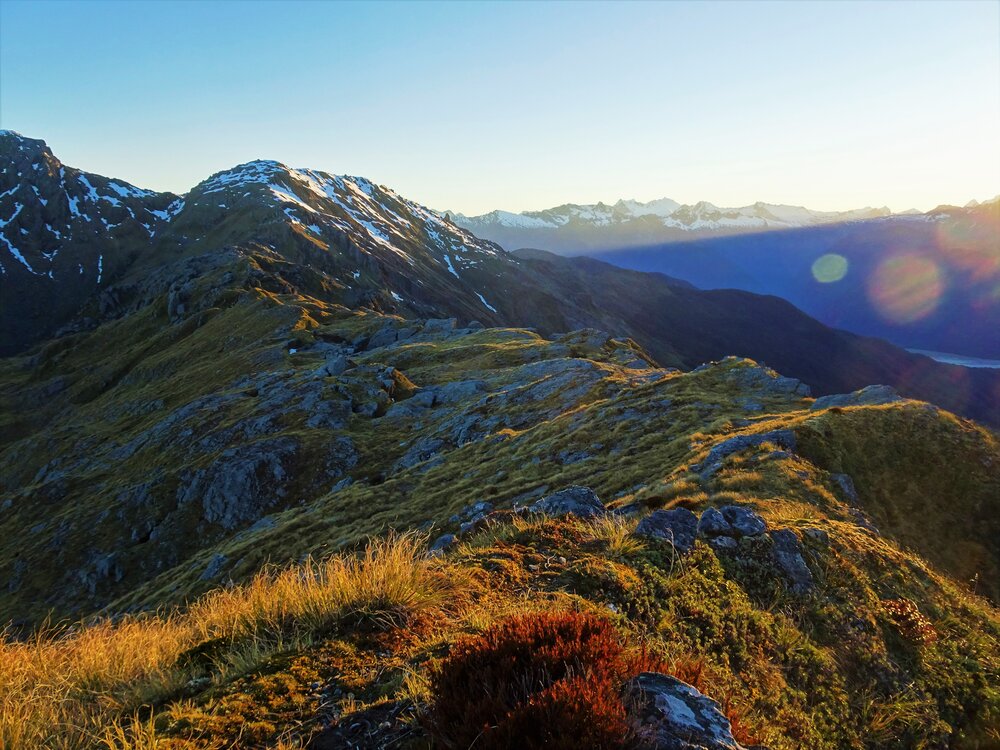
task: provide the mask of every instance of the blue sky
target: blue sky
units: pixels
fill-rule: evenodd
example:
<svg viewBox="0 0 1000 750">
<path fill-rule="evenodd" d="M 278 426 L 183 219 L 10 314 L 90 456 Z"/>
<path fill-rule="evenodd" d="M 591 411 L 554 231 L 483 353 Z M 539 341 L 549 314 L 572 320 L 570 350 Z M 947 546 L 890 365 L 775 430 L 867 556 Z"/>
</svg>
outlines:
<svg viewBox="0 0 1000 750">
<path fill-rule="evenodd" d="M 183 192 L 208 174 L 257 157 L 333 172 L 364 175 L 433 207 L 475 213 L 493 209 L 536 209 L 564 203 L 659 198 L 742 206 L 757 200 L 795 203 L 828 210 L 878 204 L 898 210 L 993 197 L 1000 186 L 1000 2 L 614 3 L 446 3 L 34 2 L 4 0 L 0 2 L 0 126 L 46 140 L 63 162 L 153 188 Z"/>
</svg>

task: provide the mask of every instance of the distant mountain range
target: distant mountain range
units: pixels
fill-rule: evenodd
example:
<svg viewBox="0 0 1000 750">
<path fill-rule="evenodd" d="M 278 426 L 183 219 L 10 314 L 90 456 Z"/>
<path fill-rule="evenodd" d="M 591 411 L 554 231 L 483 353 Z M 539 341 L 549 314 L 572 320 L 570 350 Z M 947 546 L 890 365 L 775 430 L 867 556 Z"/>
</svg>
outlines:
<svg viewBox="0 0 1000 750">
<path fill-rule="evenodd" d="M 587 255 L 637 270 L 661 272 L 707 289 L 735 288 L 782 297 L 829 325 L 890 340 L 902 346 L 1000 360 L 1000 197 L 981 202 L 971 200 L 965 207 L 941 206 L 923 214 L 914 210 L 892 215 L 887 209 L 862 209 L 838 213 L 759 203 L 738 209 L 720 209 L 704 202 L 685 207 L 667 199 L 644 204 L 631 201 L 587 206 L 567 205 L 546 211 L 515 214 L 496 211 L 477 217 L 452 216 L 456 223 L 511 250 L 528 246 L 566 255 Z M 844 266 L 835 279 L 813 265 L 832 262 Z"/>
<path fill-rule="evenodd" d="M 792 228 L 891 216 L 889 208 L 864 208 L 841 212 L 817 211 L 797 206 L 758 202 L 748 206 L 733 208 L 719 207 L 704 201 L 686 206 L 666 197 L 645 203 L 633 200 L 620 200 L 612 204 L 566 204 L 545 210 L 516 213 L 498 210 L 476 216 L 467 216 L 460 213 L 446 212 L 455 223 L 482 237 L 497 242 L 506 248 L 535 247 L 563 254 L 577 254 L 597 247 L 604 248 L 611 240 L 619 246 L 628 246 L 673 238 Z"/>
</svg>

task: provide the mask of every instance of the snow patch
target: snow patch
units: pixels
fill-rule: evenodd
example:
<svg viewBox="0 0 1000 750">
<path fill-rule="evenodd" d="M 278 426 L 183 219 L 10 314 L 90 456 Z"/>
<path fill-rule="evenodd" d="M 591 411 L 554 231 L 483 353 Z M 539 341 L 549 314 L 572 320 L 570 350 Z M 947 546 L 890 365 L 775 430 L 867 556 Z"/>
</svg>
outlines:
<svg viewBox="0 0 1000 750">
<path fill-rule="evenodd" d="M 476 292 L 476 294 L 479 299 L 483 304 L 485 306 L 494 313 L 498 313 L 497 309 L 487 302 L 484 297 L 480 293 Z"/>
</svg>

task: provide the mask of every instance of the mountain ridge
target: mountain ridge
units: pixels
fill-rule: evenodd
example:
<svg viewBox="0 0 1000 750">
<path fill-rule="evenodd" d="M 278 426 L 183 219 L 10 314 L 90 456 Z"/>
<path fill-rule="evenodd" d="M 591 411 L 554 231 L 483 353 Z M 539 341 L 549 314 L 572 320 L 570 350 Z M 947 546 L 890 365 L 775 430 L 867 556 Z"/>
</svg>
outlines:
<svg viewBox="0 0 1000 750">
<path fill-rule="evenodd" d="M 96 216 L 90 221 L 74 216 L 70 227 L 83 229 L 83 242 L 72 233 L 59 251 L 58 263 L 103 270 L 100 286 L 92 273 L 87 283 L 72 287 L 73 275 L 38 277 L 14 267 L 1 276 L 0 320 L 5 321 L 6 351 L 27 346 L 17 332 L 30 332 L 37 338 L 57 331 L 80 332 L 133 312 L 163 296 L 172 319 L 190 314 L 199 256 L 227 263 L 219 248 L 260 259 L 276 270 L 274 291 L 293 289 L 352 308 L 362 306 L 384 313 L 431 317 L 454 316 L 464 321 L 536 327 L 546 335 L 589 326 L 637 339 L 664 365 L 690 367 L 734 353 L 764 361 L 808 382 L 818 395 L 852 390 L 877 381 L 894 385 L 906 395 L 929 400 L 989 423 L 1000 423 L 993 373 L 972 373 L 817 325 L 790 305 L 734 292 L 703 293 L 668 276 L 649 276 L 586 260 L 549 262 L 508 253 L 425 208 L 363 178 L 343 178 L 312 170 L 293 170 L 278 162 L 258 160 L 210 175 L 183 198 L 167 193 L 135 199 L 176 208 L 154 226 L 136 225 L 130 234 L 105 229 L 109 210 L 131 221 L 128 211 L 103 198 L 107 177 L 97 198 L 82 204 Z M 0 186 L 16 182 L 31 202 L 35 191 L 18 172 L 49 173 L 13 162 L 5 164 Z M 37 224 L 10 223 L 1 230 L 18 241 Z M 69 202 L 64 182 L 49 177 L 47 189 Z M 794 345 L 782 332 L 793 328 L 810 341 Z M 0 216 L 15 212 L 11 194 L 0 200 Z M 50 207 L 35 201 L 35 215 Z M 36 316 L 23 314 L 33 305 Z"/>
</svg>

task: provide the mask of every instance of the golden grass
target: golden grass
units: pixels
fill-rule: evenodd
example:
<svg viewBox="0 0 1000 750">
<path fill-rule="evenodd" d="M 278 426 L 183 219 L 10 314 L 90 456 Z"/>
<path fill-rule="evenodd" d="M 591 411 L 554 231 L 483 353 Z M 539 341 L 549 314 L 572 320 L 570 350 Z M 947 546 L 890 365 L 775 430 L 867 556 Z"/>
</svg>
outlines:
<svg viewBox="0 0 1000 750">
<path fill-rule="evenodd" d="M 340 556 L 262 572 L 245 585 L 211 593 L 184 610 L 155 616 L 129 617 L 114 623 L 104 620 L 60 630 L 50 629 L 21 642 L 6 634 L 0 641 L 0 750 L 104 748 L 155 748 L 158 743 L 148 707 L 176 693 L 192 677 L 191 668 L 178 657 L 208 640 L 222 643 L 212 664 L 217 679 L 252 667 L 270 654 L 290 644 L 300 644 L 350 618 L 365 618 L 374 626 L 396 625 L 418 614 L 458 615 L 477 589 L 468 572 L 443 561 L 426 557 L 426 538 L 410 533 L 374 540 L 358 556 Z M 253 644 L 252 655 L 242 647 Z"/>
<path fill-rule="evenodd" d="M 636 553 L 645 547 L 645 542 L 633 534 L 639 520 L 613 515 L 607 515 L 590 520 L 585 526 L 585 532 L 590 538 L 603 544 L 609 557 L 618 559 Z"/>
</svg>

